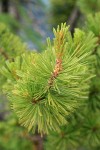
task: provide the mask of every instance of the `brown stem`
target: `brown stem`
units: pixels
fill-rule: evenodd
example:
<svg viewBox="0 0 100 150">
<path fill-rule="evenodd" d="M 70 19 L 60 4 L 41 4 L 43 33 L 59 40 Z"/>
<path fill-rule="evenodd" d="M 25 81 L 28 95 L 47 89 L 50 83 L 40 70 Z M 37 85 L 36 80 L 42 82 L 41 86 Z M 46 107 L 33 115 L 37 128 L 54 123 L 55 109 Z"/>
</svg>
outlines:
<svg viewBox="0 0 100 150">
<path fill-rule="evenodd" d="M 38 134 L 39 135 L 35 135 L 34 138 L 34 150 L 43 150 L 43 138 Z"/>
<path fill-rule="evenodd" d="M 62 62 L 61 58 L 59 58 L 56 60 L 56 64 L 54 69 L 48 82 L 48 88 L 46 89 L 50 89 L 52 86 L 56 77 L 57 77 L 62 69 Z M 36 104 L 42 100 L 46 99 L 45 98 L 45 95 L 42 96 L 38 98 L 37 99 L 33 98 L 32 103 L 35 104 Z"/>
<path fill-rule="evenodd" d="M 41 135 L 37 133 L 34 135 L 30 135 L 25 133 L 25 135 L 22 135 L 33 143 L 33 150 L 43 150 L 44 148 L 43 147 L 43 143 L 44 137 L 41 137 Z"/>
<path fill-rule="evenodd" d="M 49 86 L 50 89 L 53 84 L 54 80 L 59 74 L 62 69 L 62 61 L 59 57 L 56 61 L 56 64 L 53 72 L 48 82 Z"/>
<path fill-rule="evenodd" d="M 37 100 L 34 98 L 33 97 L 32 103 L 35 104 L 36 104 L 40 101 L 46 98 L 45 97 L 44 95 L 43 97 L 39 97 Z"/>
</svg>

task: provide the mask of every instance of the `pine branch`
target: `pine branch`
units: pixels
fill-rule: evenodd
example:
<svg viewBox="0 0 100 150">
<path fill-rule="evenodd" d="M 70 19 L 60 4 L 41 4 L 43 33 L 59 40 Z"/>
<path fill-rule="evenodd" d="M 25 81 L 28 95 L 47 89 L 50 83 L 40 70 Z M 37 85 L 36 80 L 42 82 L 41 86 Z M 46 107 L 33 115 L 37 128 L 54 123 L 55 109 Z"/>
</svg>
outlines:
<svg viewBox="0 0 100 150">
<path fill-rule="evenodd" d="M 49 86 L 49 90 L 51 86 L 52 87 L 55 77 L 56 79 L 62 69 L 62 61 L 59 57 L 56 61 L 56 63 L 54 71 L 52 73 L 50 78 L 48 82 Z"/>
<path fill-rule="evenodd" d="M 11 33 L 10 31 L 5 24 L 1 23 L 0 24 L 0 66 L 1 68 L 4 64 L 5 66 L 5 61 L 9 61 L 8 60 L 11 62 L 14 61 L 15 57 L 22 54 L 22 53 L 26 51 L 27 48 L 25 44 L 22 43 L 19 37 Z M 0 83 L 1 83 L 0 87 L 1 89 L 6 82 L 6 78 L 0 74 Z M 14 75 L 14 69 L 13 71 L 13 77 Z"/>
<path fill-rule="evenodd" d="M 58 31 L 56 31 L 54 30 L 55 37 L 54 42 L 54 48 L 56 52 L 57 58 L 56 57 L 56 62 L 53 72 L 52 71 L 51 76 L 48 82 L 49 86 L 49 88 L 48 89 L 52 87 L 55 77 L 56 79 L 57 77 L 61 71 L 62 69 L 62 56 L 64 52 L 64 48 L 65 44 L 64 40 L 66 37 L 67 28 L 66 31 L 66 32 L 62 29 L 66 26 L 62 25 L 61 29 L 62 28 L 60 31 L 58 26 Z"/>
<path fill-rule="evenodd" d="M 19 117 L 19 121 L 23 126 L 27 127 L 30 132 L 31 129 L 34 133 L 38 125 L 38 132 L 42 134 L 47 134 L 53 130 L 59 132 L 60 130 L 60 126 L 67 124 L 67 116 L 71 115 L 80 105 L 83 105 L 83 101 L 88 98 L 88 92 L 90 84 L 90 79 L 93 77 L 92 72 L 92 67 L 90 67 L 91 54 L 96 44 L 96 39 L 92 33 L 86 34 L 82 31 L 78 30 L 75 31 L 74 38 L 72 38 L 71 34 L 68 29 L 70 28 L 65 25 L 67 24 L 62 24 L 60 28 L 60 25 L 54 32 L 55 37 L 53 41 L 53 46 L 48 39 L 48 45 L 47 50 L 40 54 L 36 54 L 24 55 L 20 58 L 21 57 L 16 58 L 14 62 L 7 62 L 5 67 L 1 69 L 2 74 L 6 76 L 9 80 L 10 86 L 8 83 L 6 90 L 9 96 L 11 103 L 12 107 L 15 111 L 18 117 Z"/>
</svg>

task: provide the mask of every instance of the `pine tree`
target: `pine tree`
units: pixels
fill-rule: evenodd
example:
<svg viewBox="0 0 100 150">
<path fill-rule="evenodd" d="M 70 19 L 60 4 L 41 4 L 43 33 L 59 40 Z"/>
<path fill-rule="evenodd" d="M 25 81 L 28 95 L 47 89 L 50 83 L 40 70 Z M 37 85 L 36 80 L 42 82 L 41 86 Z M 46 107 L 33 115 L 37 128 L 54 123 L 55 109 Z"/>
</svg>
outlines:
<svg viewBox="0 0 100 150">
<path fill-rule="evenodd" d="M 94 49 L 97 40 L 91 32 L 85 36 L 85 33 L 79 30 L 76 30 L 73 40 L 66 24 L 62 24 L 60 29 L 59 25 L 56 31 L 54 28 L 54 33 L 55 37 L 53 41 L 53 46 L 48 38 L 48 43 L 47 50 L 40 54 L 32 54 L 28 57 L 23 54 L 22 59 L 18 57 L 13 63 L 6 62 L 6 67 L 2 67 L 2 73 L 9 79 L 10 85 L 10 91 L 8 90 L 9 99 L 10 99 L 12 107 L 15 111 L 19 118 L 20 123 L 28 128 L 29 131 L 32 130 L 34 131 L 38 124 L 38 132 L 43 133 L 48 133 L 52 130 L 56 131 L 60 131 L 60 126 L 66 124 L 67 124 L 67 116 L 71 115 L 72 112 L 83 103 L 83 100 L 87 98 L 90 81 L 91 77 L 93 77 L 92 70 L 90 66 L 90 60 L 92 59 L 91 54 L 91 49 Z M 14 69 L 14 74 L 13 72 Z"/>
<path fill-rule="evenodd" d="M 66 24 L 62 24 L 53 30 L 55 36 L 53 40 L 47 39 L 47 48 L 44 52 L 40 53 L 32 52 L 26 54 L 26 48 L 18 38 L 10 33 L 3 24 L 0 27 L 1 40 L 0 44 L 1 48 L 0 54 L 1 60 L 0 58 L 1 63 L 0 76 L 7 82 L 3 82 L 3 89 L 7 95 L 10 102 L 12 108 L 16 114 L 19 120 L 19 123 L 33 133 L 37 132 L 44 136 L 48 135 L 46 141 L 45 139 L 44 148 L 47 150 L 55 149 L 58 150 L 71 150 L 76 149 L 99 150 L 100 148 L 100 117 L 99 113 L 100 105 L 100 93 L 99 70 L 100 60 L 99 62 L 100 54 L 100 28 L 99 23 L 100 17 L 100 13 L 96 13 L 95 15 L 88 15 L 86 25 L 84 30 L 76 29 L 73 36 L 73 38 L 69 30 L 69 26 L 66 26 Z M 8 40 L 8 36 L 11 37 Z"/>
</svg>

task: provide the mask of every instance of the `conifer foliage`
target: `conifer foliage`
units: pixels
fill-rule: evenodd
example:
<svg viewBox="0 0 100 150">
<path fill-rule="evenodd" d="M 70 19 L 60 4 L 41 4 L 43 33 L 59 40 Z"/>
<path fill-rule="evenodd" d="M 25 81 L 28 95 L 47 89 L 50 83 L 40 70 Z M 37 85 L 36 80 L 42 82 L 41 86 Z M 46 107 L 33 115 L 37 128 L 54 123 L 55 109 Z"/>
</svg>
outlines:
<svg viewBox="0 0 100 150">
<path fill-rule="evenodd" d="M 9 86 L 8 95 L 11 102 L 12 109 L 14 109 L 19 119 L 19 121 L 23 126 L 27 127 L 29 131 L 31 130 L 35 131 L 38 125 L 38 132 L 42 134 L 44 133 L 48 133 L 53 130 L 60 132 L 60 126 L 67 124 L 67 117 L 73 113 L 79 106 L 83 104 L 84 100 L 87 99 L 90 85 L 90 79 L 94 76 L 92 66 L 91 68 L 90 63 L 93 58 L 91 55 L 96 45 L 97 40 L 92 32 L 85 34 L 82 30 L 76 29 L 73 39 L 69 31 L 69 27 L 66 26 L 66 24 L 61 24 L 61 28 L 59 25 L 56 31 L 54 28 L 54 33 L 55 37 L 51 45 L 50 39 L 47 40 L 48 42 L 47 50 L 40 54 L 34 54 L 24 55 L 20 59 L 20 57 L 16 58 L 14 62 L 10 63 L 6 61 L 6 67 L 3 67 L 1 71 L 8 79 L 9 77 L 9 83 L 6 85 Z M 15 74 L 11 74 L 13 69 L 15 70 Z"/>
<path fill-rule="evenodd" d="M 97 13 L 93 15 L 88 15 L 87 18 L 86 26 L 85 31 L 86 32 L 92 31 L 97 39 L 97 44 L 93 51 L 92 55 L 94 55 L 95 56 L 93 66 L 91 66 L 95 69 L 94 71 L 95 77 L 92 78 L 92 80 L 88 98 L 84 106 L 79 109 L 70 117 L 69 122 L 71 122 L 67 125 L 61 127 L 61 131 L 59 133 L 55 132 L 52 132 L 48 137 L 46 144 L 46 150 L 54 149 L 61 150 L 59 149 L 66 150 L 71 150 L 76 149 L 76 150 L 84 148 L 84 149 L 89 150 L 99 150 L 100 148 L 100 28 L 99 24 L 100 18 L 100 13 Z"/>
<path fill-rule="evenodd" d="M 14 59 L 14 57 L 19 56 L 24 52 L 26 51 L 27 47 L 25 44 L 23 44 L 19 37 L 15 35 L 12 33 L 11 32 L 7 27 L 5 24 L 1 23 L 0 24 L 0 68 L 4 65 L 6 60 L 13 61 Z M 4 84 L 5 82 L 6 84 L 6 79 L 5 77 L 1 75 L 1 72 L 0 75 L 0 90 Z"/>
<path fill-rule="evenodd" d="M 100 0 L 77 0 L 77 3 L 80 9 L 83 13 L 83 14 L 87 15 L 91 13 L 92 14 L 96 13 L 94 12 L 99 12 L 100 10 Z"/>
<path fill-rule="evenodd" d="M 87 16 L 87 22 L 84 31 L 76 28 L 72 38 L 69 28 L 66 24 L 62 24 L 55 29 L 53 29 L 54 34 L 54 38 L 51 42 L 50 38 L 47 39 L 47 49 L 41 53 L 32 52 L 30 53 L 26 53 L 26 47 L 20 40 L 20 39 L 11 33 L 4 24 L 0 24 L 0 78 L 2 82 L 3 88 L 9 99 L 12 108 L 16 114 L 18 118 L 21 125 L 26 127 L 28 130 L 33 132 L 38 131 L 42 135 L 49 134 L 45 143 L 44 146 L 46 150 L 66 150 L 86 148 L 86 150 L 100 150 L 100 116 L 99 112 L 100 106 L 100 43 L 100 27 L 99 23 L 100 19 L 100 13 L 94 14 Z"/>
</svg>

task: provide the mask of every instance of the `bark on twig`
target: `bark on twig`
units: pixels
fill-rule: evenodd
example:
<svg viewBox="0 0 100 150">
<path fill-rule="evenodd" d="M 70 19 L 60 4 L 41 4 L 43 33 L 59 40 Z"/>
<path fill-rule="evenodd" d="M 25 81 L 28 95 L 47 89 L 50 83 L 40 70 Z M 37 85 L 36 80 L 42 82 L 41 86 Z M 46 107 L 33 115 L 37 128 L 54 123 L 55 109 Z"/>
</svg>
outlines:
<svg viewBox="0 0 100 150">
<path fill-rule="evenodd" d="M 26 138 L 28 138 L 33 144 L 33 149 L 36 150 L 43 150 L 44 149 L 43 146 L 43 138 L 44 140 L 43 136 L 42 138 L 40 134 L 36 133 L 37 134 L 32 136 L 30 135 L 26 136 Z"/>
<path fill-rule="evenodd" d="M 43 138 L 38 134 L 34 136 L 34 149 L 37 150 L 43 150 Z"/>
</svg>

